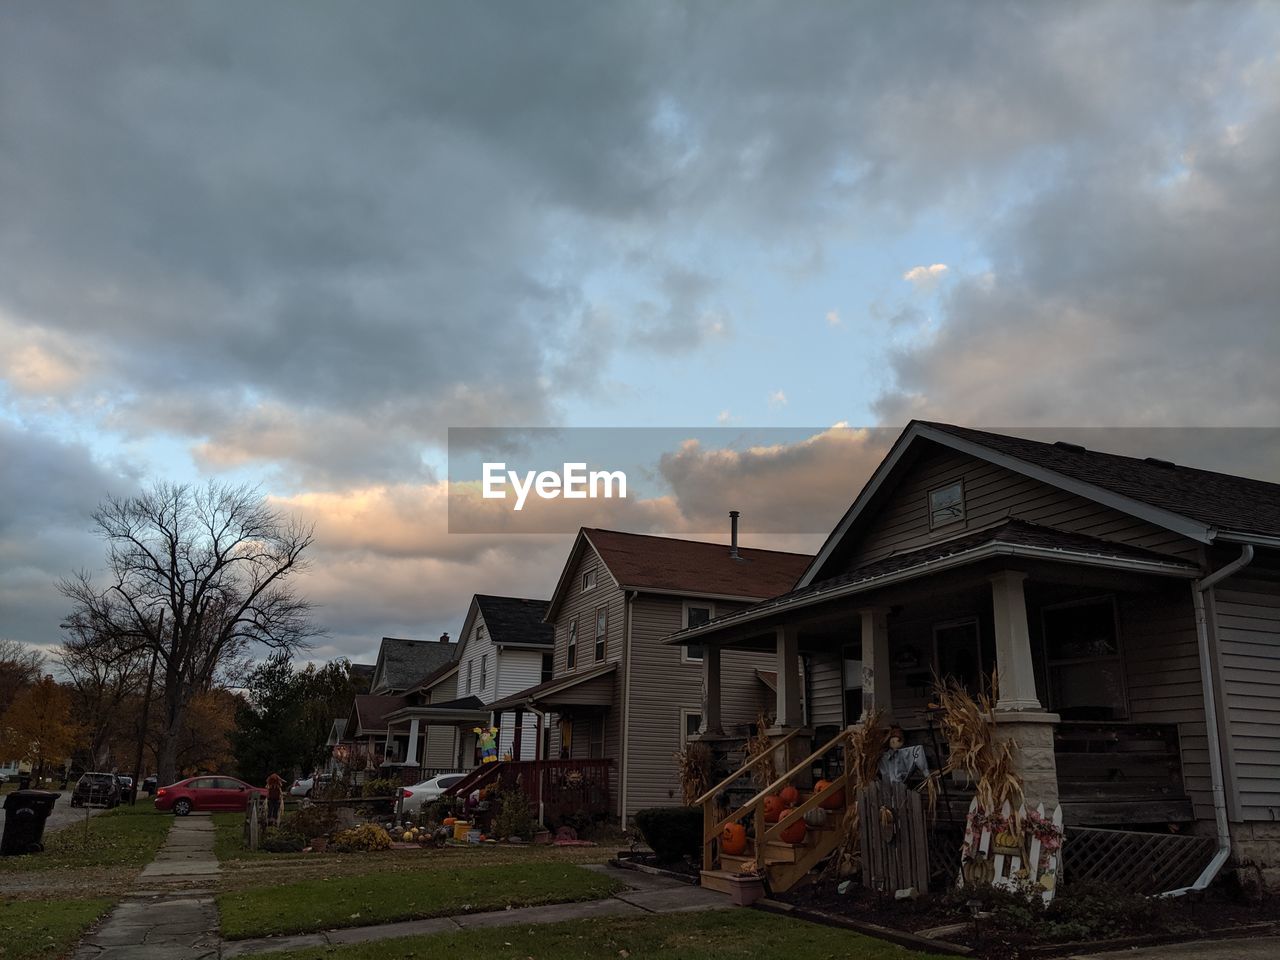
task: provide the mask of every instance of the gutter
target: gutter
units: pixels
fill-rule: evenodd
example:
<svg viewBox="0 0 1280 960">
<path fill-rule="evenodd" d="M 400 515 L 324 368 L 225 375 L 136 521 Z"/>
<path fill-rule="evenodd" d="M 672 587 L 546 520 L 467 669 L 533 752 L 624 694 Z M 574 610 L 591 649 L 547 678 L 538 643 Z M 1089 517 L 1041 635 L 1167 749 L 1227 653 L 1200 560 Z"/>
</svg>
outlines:
<svg viewBox="0 0 1280 960">
<path fill-rule="evenodd" d="M 1254 558 L 1253 544 L 1245 543 L 1238 558 L 1225 566 L 1192 584 L 1192 595 L 1195 615 L 1209 755 L 1212 790 L 1218 848 L 1214 856 L 1194 884 L 1162 893 L 1161 897 L 1174 897 L 1205 889 L 1215 878 L 1231 854 L 1231 838 L 1228 820 L 1222 750 L 1219 734 L 1219 720 L 1213 680 L 1209 626 L 1205 603 L 1205 594 L 1217 584 L 1247 566 Z"/>
</svg>

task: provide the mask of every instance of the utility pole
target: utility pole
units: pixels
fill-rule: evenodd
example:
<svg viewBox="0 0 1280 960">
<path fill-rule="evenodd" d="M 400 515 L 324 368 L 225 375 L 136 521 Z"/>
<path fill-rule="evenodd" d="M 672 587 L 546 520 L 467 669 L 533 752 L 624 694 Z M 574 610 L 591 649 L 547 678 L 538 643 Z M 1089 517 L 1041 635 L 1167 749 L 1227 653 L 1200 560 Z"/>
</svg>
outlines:
<svg viewBox="0 0 1280 960">
<path fill-rule="evenodd" d="M 158 641 L 153 650 L 142 711 L 134 769 L 130 803 L 136 805 L 137 794 L 140 788 L 141 772 L 153 685 L 159 650 L 159 644 L 162 640 L 163 630 L 164 612 L 163 607 L 160 612 L 160 620 L 158 632 Z"/>
</svg>

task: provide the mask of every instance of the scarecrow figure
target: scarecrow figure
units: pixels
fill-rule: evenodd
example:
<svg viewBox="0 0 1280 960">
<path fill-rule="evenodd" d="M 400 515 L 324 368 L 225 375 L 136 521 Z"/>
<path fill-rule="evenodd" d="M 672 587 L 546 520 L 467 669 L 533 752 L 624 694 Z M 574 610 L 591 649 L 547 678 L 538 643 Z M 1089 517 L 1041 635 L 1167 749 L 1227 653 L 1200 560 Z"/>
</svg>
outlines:
<svg viewBox="0 0 1280 960">
<path fill-rule="evenodd" d="M 482 764 L 498 762 L 498 750 L 495 737 L 499 731 L 497 727 L 482 728 L 476 727 L 473 731 L 478 737 Z"/>
</svg>

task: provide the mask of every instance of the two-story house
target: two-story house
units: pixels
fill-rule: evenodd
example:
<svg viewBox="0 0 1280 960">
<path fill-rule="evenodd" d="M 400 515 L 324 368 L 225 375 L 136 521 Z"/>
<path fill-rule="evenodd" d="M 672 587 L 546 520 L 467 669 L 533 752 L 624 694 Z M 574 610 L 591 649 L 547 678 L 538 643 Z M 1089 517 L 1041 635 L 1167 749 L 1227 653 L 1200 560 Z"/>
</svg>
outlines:
<svg viewBox="0 0 1280 960">
<path fill-rule="evenodd" d="M 703 729 L 701 653 L 696 647 L 680 649 L 660 643 L 668 634 L 790 590 L 811 561 L 810 556 L 769 550 L 737 548 L 736 542 L 723 544 L 582 528 L 574 543 L 544 616 L 555 637 L 550 679 L 490 704 L 505 717 L 518 710 L 531 712 L 549 732 L 538 755 L 556 759 L 610 759 L 609 788 L 611 811 L 623 822 L 641 808 L 680 802 L 681 790 L 673 754 Z M 720 676 L 722 724 L 744 728 L 773 706 L 773 657 L 744 651 L 724 657 Z"/>
</svg>

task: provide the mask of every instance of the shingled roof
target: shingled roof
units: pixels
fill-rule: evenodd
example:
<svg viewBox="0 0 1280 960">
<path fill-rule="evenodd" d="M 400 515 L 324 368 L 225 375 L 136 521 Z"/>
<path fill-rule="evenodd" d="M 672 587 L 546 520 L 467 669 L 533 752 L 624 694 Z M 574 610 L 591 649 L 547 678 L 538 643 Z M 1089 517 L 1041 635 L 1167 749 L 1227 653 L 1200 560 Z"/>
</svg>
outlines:
<svg viewBox="0 0 1280 960">
<path fill-rule="evenodd" d="M 1172 463 L 1154 458 L 1143 458 L 1107 453 L 1067 443 L 1050 443 L 940 423 L 921 421 L 924 425 L 1047 470 L 1180 515 L 1221 530 L 1275 536 L 1280 534 L 1280 484 L 1256 480 Z"/>
<path fill-rule="evenodd" d="M 810 555 L 754 548 L 739 548 L 739 558 L 732 557 L 728 544 L 688 540 L 589 528 L 581 531 L 594 547 L 621 588 L 662 592 L 667 591 L 702 595 L 762 599 L 775 596 L 791 589 L 812 560 Z"/>
<path fill-rule="evenodd" d="M 482 613 L 491 641 L 496 644 L 536 644 L 551 647 L 554 643 L 554 632 L 552 626 L 544 621 L 550 601 L 476 594 L 475 599 Z"/>
<path fill-rule="evenodd" d="M 429 674 L 452 661 L 457 656 L 458 644 L 445 641 L 434 641 L 384 637 L 381 642 L 375 675 L 378 693 L 407 690 Z"/>
</svg>

